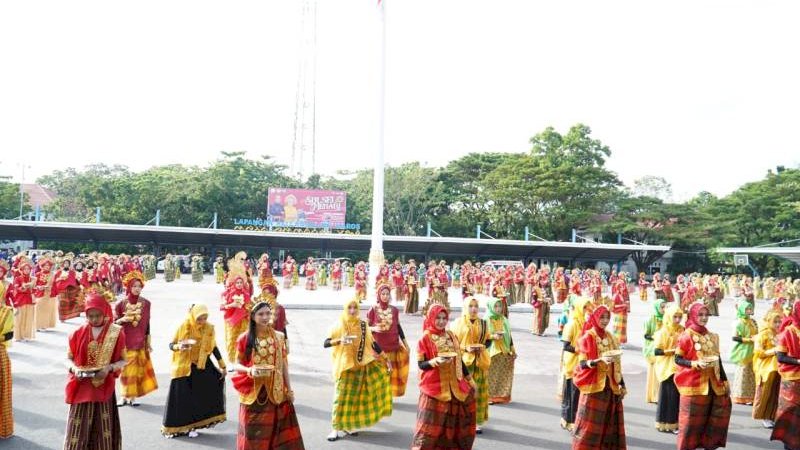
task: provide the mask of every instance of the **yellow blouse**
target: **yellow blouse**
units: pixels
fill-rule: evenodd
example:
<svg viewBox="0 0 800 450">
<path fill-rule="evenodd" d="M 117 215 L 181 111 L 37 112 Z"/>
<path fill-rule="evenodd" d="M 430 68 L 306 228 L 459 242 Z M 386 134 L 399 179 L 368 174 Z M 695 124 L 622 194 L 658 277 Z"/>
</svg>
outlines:
<svg viewBox="0 0 800 450">
<path fill-rule="evenodd" d="M 676 373 L 677 369 L 674 352 L 677 346 L 678 340 L 683 331 L 682 326 L 674 331 L 663 325 L 654 335 L 654 348 L 670 353 L 665 355 L 658 355 L 654 356 L 654 368 L 656 376 L 659 382 L 663 382 Z"/>
<path fill-rule="evenodd" d="M 454 323 L 451 329 L 458 339 L 462 353 L 462 361 L 468 367 L 474 365 L 482 370 L 488 370 L 491 362 L 489 355 L 486 349 L 476 354 L 468 351 L 470 345 L 480 344 L 484 345 L 489 334 L 488 327 L 485 327 L 485 322 L 479 318 L 472 320 L 466 317 L 462 317 Z"/>
<path fill-rule="evenodd" d="M 776 343 L 775 345 L 776 336 L 774 332 L 771 328 L 765 328 L 760 331 L 754 339 L 753 369 L 756 377 L 756 384 L 759 385 L 766 381 L 771 372 L 778 372 L 778 363 L 775 351 Z"/>
</svg>

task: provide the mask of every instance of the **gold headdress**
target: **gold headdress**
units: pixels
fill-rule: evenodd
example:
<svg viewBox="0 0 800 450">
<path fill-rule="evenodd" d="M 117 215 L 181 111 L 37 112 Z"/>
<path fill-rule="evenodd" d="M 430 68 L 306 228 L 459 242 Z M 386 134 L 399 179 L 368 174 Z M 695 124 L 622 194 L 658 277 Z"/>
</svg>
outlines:
<svg viewBox="0 0 800 450">
<path fill-rule="evenodd" d="M 228 276 L 226 284 L 232 286 L 237 278 L 241 278 L 246 286 L 249 284 L 248 281 L 247 271 L 243 261 L 236 258 L 241 254 L 245 252 L 241 252 L 228 261 Z"/>
<path fill-rule="evenodd" d="M 137 280 L 141 283 L 142 287 L 145 285 L 145 279 L 143 274 L 137 270 L 129 272 L 122 278 L 122 282 L 126 289 L 129 289 L 132 282 Z"/>
</svg>

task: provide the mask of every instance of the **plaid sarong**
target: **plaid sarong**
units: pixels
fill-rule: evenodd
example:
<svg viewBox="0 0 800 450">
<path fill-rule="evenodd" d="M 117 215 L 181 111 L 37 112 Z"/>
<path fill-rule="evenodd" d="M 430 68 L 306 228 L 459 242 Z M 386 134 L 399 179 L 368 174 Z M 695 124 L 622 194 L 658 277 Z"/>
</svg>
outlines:
<svg viewBox="0 0 800 450">
<path fill-rule="evenodd" d="M 627 327 L 628 315 L 625 313 L 615 313 L 613 323 L 613 332 L 615 336 L 618 340 L 621 345 L 627 343 Z"/>
<path fill-rule="evenodd" d="M 125 356 L 127 363 L 121 374 L 120 378 L 122 389 L 122 396 L 125 398 L 139 398 L 157 389 L 158 386 L 151 359 L 146 349 L 138 350 L 127 350 Z"/>
<path fill-rule="evenodd" d="M 411 447 L 412 450 L 465 449 L 472 449 L 476 433 L 476 403 L 474 397 L 471 395 L 461 402 L 454 398 L 448 402 L 442 402 L 424 394 L 420 394 L 415 432 Z"/>
<path fill-rule="evenodd" d="M 471 366 L 466 366 L 477 387 L 475 396 L 476 398 L 476 423 L 480 425 L 488 421 L 489 394 L 488 375 L 485 371 L 478 368 L 474 364 Z"/>
<path fill-rule="evenodd" d="M 488 376 L 489 392 L 490 402 L 497 404 L 501 404 L 510 403 L 512 391 L 514 374 L 514 358 L 509 354 L 497 354 L 491 358 L 491 363 Z"/>
<path fill-rule="evenodd" d="M 351 431 L 366 428 L 376 423 L 383 417 L 392 416 L 392 392 L 390 384 L 390 378 L 385 366 L 378 361 L 374 361 L 364 366 L 344 371 L 336 383 L 336 395 L 334 401 L 332 423 L 335 430 Z"/>
<path fill-rule="evenodd" d="M 390 380 L 392 395 L 394 397 L 402 397 L 405 393 L 408 378 L 409 368 L 409 353 L 401 348 L 394 352 L 384 352 L 384 354 L 392 364 L 393 369 L 390 375 Z"/>
<path fill-rule="evenodd" d="M 113 394 L 107 402 L 91 402 L 74 404 L 70 405 L 65 435 L 64 450 L 120 450 L 122 446 L 122 438 L 117 405 L 115 396 Z"/>
<path fill-rule="evenodd" d="M 573 435 L 572 450 L 579 450 L 610 449 L 621 450 L 626 449 L 626 443 L 623 404 L 620 396 L 614 394 L 607 385 L 604 390 L 598 393 L 581 395 Z"/>
<path fill-rule="evenodd" d="M 278 406 L 268 401 L 262 406 L 258 400 L 250 405 L 240 404 L 238 436 L 237 441 L 237 450 L 253 450 L 270 449 L 293 450 L 304 450 L 304 444 L 293 404 L 286 400 Z M 266 401 L 266 391 L 262 391 L 263 396 L 259 401 Z"/>
<path fill-rule="evenodd" d="M 785 448 L 797 449 L 800 448 L 800 413 L 800 381 L 782 381 L 781 384 L 776 417 L 775 424 L 770 440 L 778 440 L 784 443 Z"/>
<path fill-rule="evenodd" d="M 677 445 L 677 450 L 692 450 L 701 448 L 711 450 L 726 446 L 728 430 L 732 406 L 730 397 L 726 395 L 722 396 L 713 395 L 713 391 L 709 388 L 709 395 L 681 396 L 680 401 L 679 424 L 679 431 Z"/>
</svg>

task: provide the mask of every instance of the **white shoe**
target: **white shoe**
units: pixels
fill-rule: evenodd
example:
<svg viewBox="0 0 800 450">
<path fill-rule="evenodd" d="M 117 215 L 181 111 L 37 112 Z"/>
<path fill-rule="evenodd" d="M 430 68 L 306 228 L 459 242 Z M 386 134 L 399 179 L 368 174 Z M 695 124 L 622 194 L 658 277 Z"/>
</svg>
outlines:
<svg viewBox="0 0 800 450">
<path fill-rule="evenodd" d="M 341 438 L 342 437 L 344 437 L 344 433 L 336 430 L 332 430 L 330 434 L 327 436 L 327 440 L 331 442 L 333 442 Z"/>
<path fill-rule="evenodd" d="M 762 423 L 763 427 L 767 429 L 773 429 L 775 424 L 774 421 L 768 420 L 763 420 Z"/>
</svg>

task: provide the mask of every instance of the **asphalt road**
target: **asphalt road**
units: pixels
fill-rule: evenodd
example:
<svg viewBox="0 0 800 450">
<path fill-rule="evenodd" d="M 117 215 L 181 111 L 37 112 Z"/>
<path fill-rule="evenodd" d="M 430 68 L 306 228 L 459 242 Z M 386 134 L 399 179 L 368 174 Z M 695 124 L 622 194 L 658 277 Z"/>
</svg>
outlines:
<svg viewBox="0 0 800 450">
<path fill-rule="evenodd" d="M 416 368 L 412 366 L 406 396 L 395 401 L 393 415 L 358 436 L 331 443 L 324 440 L 329 431 L 333 386 L 330 371 L 330 351 L 321 347 L 328 330 L 340 313 L 335 310 L 353 291 L 331 292 L 327 287 L 313 293 L 296 288 L 280 295 L 288 309 L 291 379 L 296 395 L 296 409 L 307 449 L 340 449 L 408 448 L 412 438 L 418 394 Z M 124 449 L 235 448 L 239 404 L 235 392 L 229 382 L 227 390 L 228 421 L 210 430 L 203 430 L 198 438 L 165 439 L 159 432 L 169 382 L 170 354 L 167 345 L 190 303 L 201 301 L 212 307 L 211 322 L 217 325 L 218 345 L 224 346 L 221 315 L 217 309 L 221 287 L 212 283 L 208 276 L 204 283 L 192 283 L 187 276 L 171 284 L 156 279 L 146 286 L 143 295 L 153 302 L 154 363 L 160 387 L 156 392 L 143 398 L 139 408 L 120 408 Z M 529 308 L 522 306 L 511 314 L 512 331 L 518 354 L 512 404 L 490 407 L 490 421 L 475 442 L 475 449 L 570 448 L 570 435 L 559 428 L 560 404 L 555 396 L 560 348 L 555 338 L 555 320 L 559 313 L 554 312 L 548 336 L 536 337 L 529 333 L 531 317 Z M 74 319 L 50 332 L 40 333 L 34 342 L 13 344 L 9 352 L 12 360 L 15 436 L 7 441 L 0 441 L 0 449 L 57 449 L 62 447 L 67 409 L 63 397 L 67 334 L 84 322 Z M 653 427 L 655 406 L 644 403 L 645 368 L 641 350 L 642 337 L 640 330 L 652 307 L 635 299 L 629 322 L 630 343 L 623 356 L 623 372 L 630 392 L 624 403 L 628 448 L 633 449 L 675 449 L 675 436 L 656 432 Z M 728 449 L 781 449 L 781 445 L 769 441 L 769 431 L 750 418 L 750 407 L 735 405 L 730 428 Z M 734 318 L 733 301 L 727 298 L 722 306 L 723 317 L 711 319 L 710 328 L 721 334 L 724 356 L 728 351 Z M 422 317 L 401 315 L 401 322 L 413 348 L 421 334 Z M 767 306 L 759 304 L 756 316 L 760 317 Z M 726 364 L 727 372 L 733 377 L 733 366 Z"/>
</svg>

